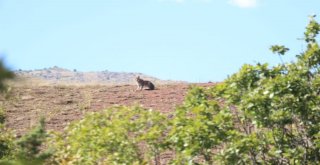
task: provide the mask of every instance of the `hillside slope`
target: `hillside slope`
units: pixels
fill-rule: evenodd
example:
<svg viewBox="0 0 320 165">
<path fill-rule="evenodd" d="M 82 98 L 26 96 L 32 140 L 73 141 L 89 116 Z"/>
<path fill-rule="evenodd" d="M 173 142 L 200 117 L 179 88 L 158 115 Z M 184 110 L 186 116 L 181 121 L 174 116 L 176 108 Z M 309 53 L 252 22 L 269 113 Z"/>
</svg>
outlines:
<svg viewBox="0 0 320 165">
<path fill-rule="evenodd" d="M 136 91 L 136 85 L 118 85 L 114 86 L 98 85 L 76 86 L 21 86 L 13 87 L 7 101 L 2 95 L 0 98 L 0 102 L 6 111 L 7 117 L 7 126 L 16 131 L 19 135 L 23 134 L 32 127 L 37 124 L 41 116 L 46 117 L 47 128 L 50 130 L 62 130 L 69 122 L 80 119 L 88 112 L 95 112 L 100 111 L 108 107 L 116 105 L 141 105 L 146 108 L 151 108 L 161 112 L 170 116 L 177 105 L 180 105 L 183 101 L 188 89 L 191 84 L 183 83 L 179 84 L 172 84 L 162 85 L 156 84 L 156 90 L 148 90 Z M 203 86 L 209 86 L 214 84 L 197 84 Z"/>
</svg>

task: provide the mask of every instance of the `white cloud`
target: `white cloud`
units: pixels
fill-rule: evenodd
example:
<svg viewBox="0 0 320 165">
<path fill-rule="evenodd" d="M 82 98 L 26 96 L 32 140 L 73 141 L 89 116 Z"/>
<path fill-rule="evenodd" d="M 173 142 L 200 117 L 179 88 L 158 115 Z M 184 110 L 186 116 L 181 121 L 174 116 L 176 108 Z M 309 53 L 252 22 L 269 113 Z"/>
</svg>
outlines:
<svg viewBox="0 0 320 165">
<path fill-rule="evenodd" d="M 243 8 L 253 8 L 257 6 L 257 0 L 230 0 L 229 3 L 236 6 Z"/>
</svg>

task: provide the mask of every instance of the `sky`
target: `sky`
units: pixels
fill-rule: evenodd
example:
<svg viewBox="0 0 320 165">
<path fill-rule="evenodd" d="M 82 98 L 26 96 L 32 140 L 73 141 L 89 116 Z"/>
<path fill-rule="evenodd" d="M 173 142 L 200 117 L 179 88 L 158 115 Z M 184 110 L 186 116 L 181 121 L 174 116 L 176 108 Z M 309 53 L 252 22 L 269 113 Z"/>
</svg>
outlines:
<svg viewBox="0 0 320 165">
<path fill-rule="evenodd" d="M 32 70 L 57 66 L 72 70 L 87 71 L 139 72 L 165 80 L 179 80 L 193 82 L 222 81 L 230 75 L 238 71 L 243 64 L 267 63 L 275 65 L 281 62 L 278 57 L 269 51 L 270 46 L 276 44 L 284 45 L 291 49 L 283 59 L 287 62 L 293 61 L 295 56 L 303 50 L 305 45 L 301 40 L 309 15 L 316 14 L 320 15 L 320 0 L 314 0 L 0 0 L 0 56 L 11 70 Z"/>
</svg>

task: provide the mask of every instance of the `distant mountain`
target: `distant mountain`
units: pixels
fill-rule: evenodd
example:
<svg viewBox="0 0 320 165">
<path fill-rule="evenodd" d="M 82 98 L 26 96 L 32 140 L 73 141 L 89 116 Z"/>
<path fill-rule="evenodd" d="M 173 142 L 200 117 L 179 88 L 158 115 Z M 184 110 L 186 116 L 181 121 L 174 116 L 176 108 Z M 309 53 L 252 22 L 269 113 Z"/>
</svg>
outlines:
<svg viewBox="0 0 320 165">
<path fill-rule="evenodd" d="M 75 70 L 70 70 L 54 66 L 54 67 L 42 69 L 30 70 L 20 70 L 14 71 L 19 79 L 30 80 L 34 82 L 50 84 L 107 84 L 111 85 L 120 84 L 135 84 L 135 76 L 139 76 L 144 79 L 152 81 L 156 83 L 166 84 L 167 83 L 174 83 L 174 81 L 166 81 L 162 80 L 140 73 L 115 72 L 111 72 L 107 70 L 103 71 L 93 72 L 82 72 Z"/>
</svg>

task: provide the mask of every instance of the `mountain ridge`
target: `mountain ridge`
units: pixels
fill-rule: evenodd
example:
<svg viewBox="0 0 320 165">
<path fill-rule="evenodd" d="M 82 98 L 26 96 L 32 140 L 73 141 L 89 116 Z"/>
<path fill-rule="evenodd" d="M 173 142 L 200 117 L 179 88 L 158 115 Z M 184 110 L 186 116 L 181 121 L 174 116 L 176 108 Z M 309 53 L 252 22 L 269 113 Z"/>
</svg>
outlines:
<svg viewBox="0 0 320 165">
<path fill-rule="evenodd" d="M 56 84 L 71 84 L 69 85 L 76 84 L 80 85 L 83 84 L 97 84 L 106 85 L 127 84 L 131 85 L 136 83 L 135 80 L 136 77 L 139 76 L 144 79 L 151 81 L 157 84 L 185 83 L 182 81 L 162 80 L 152 76 L 147 75 L 142 73 L 132 72 L 115 72 L 106 70 L 102 71 L 89 71 L 85 72 L 79 71 L 75 69 L 71 70 L 56 66 L 52 66 L 54 67 L 40 69 L 30 70 L 23 70 L 21 69 L 14 71 L 18 78 L 19 79 L 23 79 L 29 81 L 36 82 L 42 84 L 49 84 L 47 85 Z"/>
</svg>

